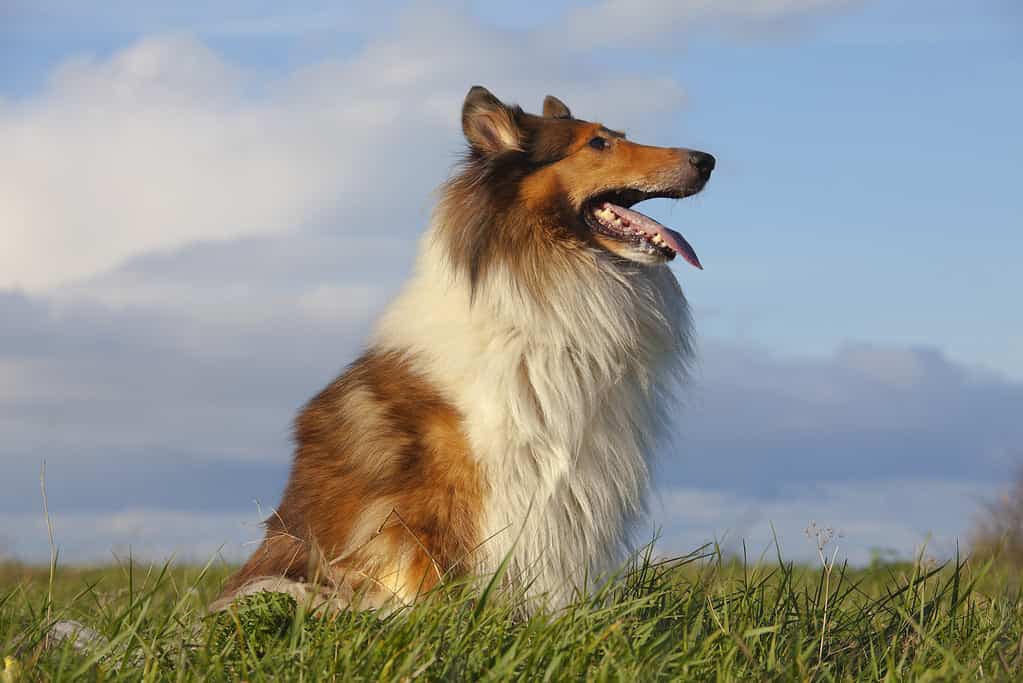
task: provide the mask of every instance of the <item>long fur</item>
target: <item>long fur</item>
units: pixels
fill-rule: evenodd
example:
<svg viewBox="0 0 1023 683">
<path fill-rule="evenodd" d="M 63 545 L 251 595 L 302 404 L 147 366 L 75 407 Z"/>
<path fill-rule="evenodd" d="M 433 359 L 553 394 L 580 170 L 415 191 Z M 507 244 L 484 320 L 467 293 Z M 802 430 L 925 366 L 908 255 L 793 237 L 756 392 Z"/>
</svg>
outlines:
<svg viewBox="0 0 1023 683">
<path fill-rule="evenodd" d="M 585 155 L 587 138 L 607 128 L 573 119 L 561 102 L 548 97 L 543 118 L 504 105 L 482 88 L 472 89 L 463 110 L 463 127 L 471 148 L 462 167 L 447 184 L 421 243 L 414 274 L 381 318 L 365 355 L 307 405 L 296 421 L 296 459 L 282 503 L 270 520 L 264 544 L 229 582 L 216 609 L 241 594 L 266 589 L 321 594 L 326 584 L 348 605 L 360 591 L 370 594 L 361 606 L 380 607 L 394 598 L 404 605 L 451 575 L 491 574 L 508 558 L 506 580 L 527 588 L 538 604 L 559 607 L 622 559 L 632 525 L 644 510 L 652 454 L 661 439 L 691 352 L 689 308 L 677 282 L 666 266 L 632 261 L 596 242 L 579 216 L 582 199 L 616 183 L 681 182 L 673 164 L 685 151 L 621 144 L 622 161 L 602 169 Z"/>
<path fill-rule="evenodd" d="M 475 295 L 466 275 L 453 273 L 438 236 L 445 228 L 446 215 L 440 211 L 424 239 L 416 273 L 382 319 L 373 340 L 377 347 L 413 351 L 419 371 L 443 389 L 464 416 L 469 442 L 484 468 L 492 495 L 486 501 L 479 569 L 490 573 L 510 553 L 509 575 L 531 581 L 533 594 L 547 594 L 552 605 L 561 604 L 585 583 L 621 562 L 630 524 L 642 513 L 649 480 L 649 459 L 666 428 L 665 411 L 674 406 L 672 398 L 690 354 L 688 306 L 669 269 L 620 262 L 591 251 L 575 254 L 559 266 L 566 269 L 540 301 L 505 268 L 493 269 Z"/>
</svg>

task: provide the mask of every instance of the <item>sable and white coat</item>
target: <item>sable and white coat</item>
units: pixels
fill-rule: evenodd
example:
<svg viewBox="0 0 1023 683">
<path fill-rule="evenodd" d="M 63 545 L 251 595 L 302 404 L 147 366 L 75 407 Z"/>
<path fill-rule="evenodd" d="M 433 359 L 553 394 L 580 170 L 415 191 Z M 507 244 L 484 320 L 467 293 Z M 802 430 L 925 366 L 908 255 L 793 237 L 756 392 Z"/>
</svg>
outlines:
<svg viewBox="0 0 1023 683">
<path fill-rule="evenodd" d="M 219 607 L 241 594 L 265 589 L 307 593 L 365 607 L 407 603 L 450 577 L 491 574 L 508 558 L 506 581 L 528 588 L 531 608 L 561 605 L 622 560 L 631 525 L 644 510 L 652 455 L 676 406 L 673 397 L 691 353 L 689 312 L 678 283 L 664 263 L 678 254 L 699 268 L 695 253 L 682 236 L 628 207 L 649 197 L 684 197 L 701 190 L 715 164 L 712 156 L 686 149 L 640 146 L 602 125 L 574 119 L 562 102 L 548 96 L 541 117 L 504 104 L 477 86 L 466 96 L 461 119 L 470 150 L 462 167 L 444 186 L 410 281 L 381 318 L 366 353 L 308 403 L 295 421 L 295 460 L 282 502 L 268 522 L 265 541 L 226 586 Z"/>
</svg>

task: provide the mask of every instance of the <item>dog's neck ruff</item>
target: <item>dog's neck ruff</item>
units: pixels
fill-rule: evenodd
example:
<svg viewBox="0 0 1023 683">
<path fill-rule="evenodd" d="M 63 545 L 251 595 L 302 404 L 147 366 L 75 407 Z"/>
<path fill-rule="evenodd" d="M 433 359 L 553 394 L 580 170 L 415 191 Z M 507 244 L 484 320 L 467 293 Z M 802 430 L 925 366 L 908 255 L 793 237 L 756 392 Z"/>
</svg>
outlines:
<svg viewBox="0 0 1023 683">
<path fill-rule="evenodd" d="M 415 274 L 382 318 L 374 337 L 375 347 L 408 353 L 420 371 L 462 412 L 467 439 L 486 474 L 488 486 L 482 537 L 476 560 L 481 573 L 492 571 L 510 554 L 509 576 L 528 584 L 531 595 L 545 595 L 549 605 L 563 604 L 587 582 L 621 562 L 631 526 L 644 511 L 650 459 L 667 426 L 675 392 L 690 357 L 690 318 L 687 303 L 673 274 L 665 267 L 622 262 L 598 251 L 576 250 L 556 257 L 557 271 L 548 273 L 549 286 L 539 295 L 498 262 L 473 289 L 466 274 L 456 272 L 438 236 L 443 218 L 437 216 L 422 241 Z"/>
</svg>

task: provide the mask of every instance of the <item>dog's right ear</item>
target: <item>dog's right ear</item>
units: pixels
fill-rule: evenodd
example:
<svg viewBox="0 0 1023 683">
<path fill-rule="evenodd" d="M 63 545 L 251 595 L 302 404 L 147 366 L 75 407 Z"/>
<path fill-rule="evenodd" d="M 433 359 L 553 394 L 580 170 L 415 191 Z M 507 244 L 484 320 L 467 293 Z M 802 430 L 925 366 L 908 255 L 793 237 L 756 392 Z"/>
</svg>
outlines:
<svg viewBox="0 0 1023 683">
<path fill-rule="evenodd" d="M 473 148 L 486 155 L 493 156 L 506 151 L 522 149 L 519 129 L 512 111 L 483 86 L 472 86 L 466 97 L 462 111 L 462 128 L 467 140 Z"/>
<path fill-rule="evenodd" d="M 567 119 L 571 119 L 572 115 L 566 104 L 556 97 L 552 95 L 547 95 L 544 100 L 543 105 L 543 116 L 547 118 Z"/>
</svg>

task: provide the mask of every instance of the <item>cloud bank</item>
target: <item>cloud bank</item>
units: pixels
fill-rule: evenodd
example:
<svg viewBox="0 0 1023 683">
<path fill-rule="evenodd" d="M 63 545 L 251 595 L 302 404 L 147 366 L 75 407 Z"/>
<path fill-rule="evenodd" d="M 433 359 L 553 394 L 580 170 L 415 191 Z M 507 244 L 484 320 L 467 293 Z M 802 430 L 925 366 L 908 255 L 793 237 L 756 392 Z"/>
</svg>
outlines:
<svg viewBox="0 0 1023 683">
<path fill-rule="evenodd" d="M 0 428 L 6 437 L 0 456 L 10 491 L 0 500 L 2 543 L 9 553 L 37 560 L 45 558 L 45 534 L 39 534 L 37 477 L 42 459 L 47 461 L 50 501 L 67 560 L 89 558 L 138 539 L 140 552 L 189 554 L 226 543 L 225 556 L 236 558 L 245 552 L 242 542 L 258 536 L 259 504 L 266 513 L 281 493 L 289 459 L 288 423 L 297 408 L 354 357 L 380 304 L 368 302 L 333 315 L 286 304 L 266 309 L 258 320 L 222 322 L 145 307 L 85 306 L 18 294 L 0 296 L 0 314 L 16 334 L 0 337 L 0 371 L 4 376 Z M 910 551 L 931 536 L 935 553 L 955 547 L 981 497 L 996 490 L 1010 470 L 1022 436 L 1023 384 L 952 362 L 936 350 L 854 344 L 821 358 L 779 356 L 758 348 L 709 339 L 702 342 L 701 363 L 675 418 L 679 447 L 662 454 L 656 478 L 660 499 L 653 505 L 651 522 L 663 531 L 662 551 L 683 552 L 715 537 L 766 544 L 772 522 L 796 558 L 810 552 L 800 533 L 811 519 L 845 531 L 844 549 L 852 560 L 866 560 L 874 546 Z M 190 248 L 165 259 L 167 271 L 199 273 L 211 255 Z M 160 516 L 196 515 L 192 540 L 158 532 Z M 236 266 L 243 272 L 256 269 L 278 243 L 260 240 L 242 249 L 254 262 Z M 137 513 L 141 522 L 112 530 L 109 521 Z M 281 291 L 271 271 L 261 286 Z M 322 251 L 306 253 L 312 271 Z"/>
<path fill-rule="evenodd" d="M 175 35 L 147 38 L 106 58 L 78 57 L 59 68 L 43 92 L 25 101 L 0 102 L 0 211 L 6 218 L 9 247 L 0 252 L 0 285 L 38 291 L 101 273 L 138 254 L 204 241 L 291 233 L 326 223 L 350 235 L 413 236 L 419 229 L 407 219 L 424 211 L 432 189 L 444 176 L 458 146 L 458 104 L 472 83 L 485 82 L 501 96 L 536 110 L 541 103 L 533 85 L 540 81 L 582 113 L 598 111 L 622 125 L 642 125 L 679 106 L 682 98 L 678 85 L 669 79 L 603 72 L 581 79 L 578 58 L 532 34 L 488 29 L 448 9 L 405 13 L 394 28 L 351 57 L 312 64 L 277 77 L 228 63 L 192 37 Z M 643 93 L 657 93 L 640 112 L 626 105 Z M 604 102 L 597 81 L 618 94 L 617 102 Z M 378 208 L 397 204 L 396 210 L 382 214 Z"/>
<path fill-rule="evenodd" d="M 680 33 L 709 28 L 748 32 L 787 28 L 813 18 L 852 9 L 865 3 L 860 0 L 604 0 L 592 5 L 581 7 L 572 13 L 570 23 L 573 27 L 573 35 L 579 40 L 600 41 L 618 45 L 624 42 L 651 41 L 661 44 L 669 44 L 677 40 Z"/>
</svg>

